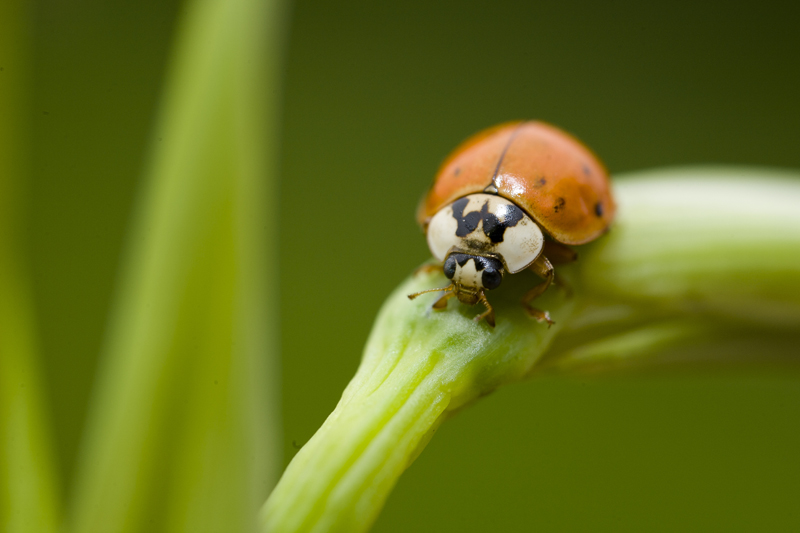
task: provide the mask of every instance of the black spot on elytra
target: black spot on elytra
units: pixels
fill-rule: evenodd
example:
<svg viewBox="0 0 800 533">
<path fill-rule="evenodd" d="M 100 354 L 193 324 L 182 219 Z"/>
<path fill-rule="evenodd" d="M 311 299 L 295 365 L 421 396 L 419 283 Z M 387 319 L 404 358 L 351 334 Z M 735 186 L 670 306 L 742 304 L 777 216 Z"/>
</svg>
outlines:
<svg viewBox="0 0 800 533">
<path fill-rule="evenodd" d="M 541 187 L 542 187 L 547 183 L 545 178 L 543 177 L 539 177 L 534 183 L 534 187 L 538 188 Z"/>
<path fill-rule="evenodd" d="M 585 176 L 590 176 L 591 172 L 589 168 L 586 164 L 583 164 L 583 165 L 582 169 Z"/>
<path fill-rule="evenodd" d="M 597 217 L 602 217 L 604 212 L 602 202 L 597 202 L 594 208 L 594 211 Z"/>
<path fill-rule="evenodd" d="M 457 167 L 454 171 L 454 175 L 458 177 L 461 171 L 460 167 Z"/>
<path fill-rule="evenodd" d="M 507 210 L 508 216 L 506 220 L 502 221 L 494 214 L 488 212 L 488 201 L 484 203 L 480 211 L 473 211 L 464 215 L 464 210 L 469 201 L 469 198 L 463 198 L 453 203 L 453 215 L 457 222 L 456 236 L 465 237 L 477 229 L 479 223 L 483 221 L 483 231 L 493 244 L 503 242 L 505 230 L 509 227 L 516 226 L 519 221 L 523 219 L 523 213 L 518 207 L 512 204 L 508 204 Z"/>
<path fill-rule="evenodd" d="M 564 198 L 560 197 L 558 197 L 556 201 L 556 203 L 554 207 L 554 210 L 557 214 L 564 207 L 565 203 L 566 203 Z"/>
</svg>

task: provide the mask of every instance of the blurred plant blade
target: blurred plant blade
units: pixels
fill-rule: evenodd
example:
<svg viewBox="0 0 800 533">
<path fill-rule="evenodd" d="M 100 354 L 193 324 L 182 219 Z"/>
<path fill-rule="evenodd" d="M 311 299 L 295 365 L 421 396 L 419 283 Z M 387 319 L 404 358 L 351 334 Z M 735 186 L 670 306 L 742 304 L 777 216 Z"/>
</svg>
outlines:
<svg viewBox="0 0 800 533">
<path fill-rule="evenodd" d="M 409 303 L 406 294 L 447 284 L 443 274 L 411 276 L 386 302 L 377 319 L 358 370 L 335 409 L 311 440 L 297 453 L 262 510 L 261 523 L 263 532 L 355 532 L 368 530 L 402 472 L 415 459 L 443 420 L 459 409 L 505 384 L 515 382 L 545 369 L 568 373 L 637 361 L 644 365 L 660 360 L 654 354 L 674 360 L 748 358 L 758 362 L 765 351 L 778 351 L 800 363 L 796 348 L 800 335 L 800 206 L 800 180 L 761 170 L 669 170 L 657 175 L 640 175 L 616 182 L 620 212 L 612 232 L 581 250 L 579 262 L 558 268 L 567 288 L 549 290 L 535 303 L 550 312 L 557 324 L 549 329 L 529 319 L 519 305 L 519 295 L 536 280 L 522 275 L 510 277 L 491 299 L 497 318 L 497 329 L 470 320 L 477 310 L 451 303 L 446 313 L 430 309 L 438 295 L 427 295 Z M 691 351 L 692 344 L 702 346 L 701 351 Z"/>
<path fill-rule="evenodd" d="M 0 530 L 10 533 L 34 531 L 39 532 L 57 531 L 60 503 L 57 496 L 58 486 L 55 474 L 51 436 L 48 429 L 43 389 L 35 353 L 33 316 L 26 281 L 13 261 L 14 254 L 5 243 L 0 243 L 0 295 L 0 408 Z"/>
<path fill-rule="evenodd" d="M 276 320 L 277 260 L 269 254 L 276 249 L 274 186 L 279 50 L 282 12 L 278 0 L 194 0 L 188 4 L 181 24 L 142 196 L 139 203 L 113 310 L 79 464 L 79 473 L 69 521 L 72 531 L 246 531 L 254 528 L 256 511 L 274 481 L 278 453 Z"/>
<path fill-rule="evenodd" d="M 27 99 L 29 25 L 26 12 L 27 4 L 14 0 L 0 3 L 0 138 L 0 530 L 10 533 L 35 531 L 48 532 L 57 530 L 60 511 L 51 437 L 48 430 L 44 393 L 35 343 L 35 322 L 29 280 L 25 275 L 20 226 L 23 184 L 28 176 L 29 133 L 30 110 Z"/>
</svg>

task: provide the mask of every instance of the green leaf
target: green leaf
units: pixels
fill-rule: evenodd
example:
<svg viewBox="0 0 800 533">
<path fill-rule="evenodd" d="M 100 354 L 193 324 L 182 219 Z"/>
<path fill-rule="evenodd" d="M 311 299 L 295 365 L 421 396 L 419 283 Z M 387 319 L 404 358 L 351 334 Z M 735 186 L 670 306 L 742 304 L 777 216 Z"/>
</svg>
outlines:
<svg viewBox="0 0 800 533">
<path fill-rule="evenodd" d="M 184 14 L 143 189 L 125 258 L 79 464 L 79 472 L 69 523 L 72 531 L 246 531 L 254 528 L 256 511 L 274 481 L 279 450 L 276 361 L 276 316 L 272 309 L 277 281 L 276 250 L 274 177 L 277 134 L 278 51 L 282 14 L 278 0 L 193 0 Z"/>
<path fill-rule="evenodd" d="M 11 53 L 3 55 L 0 72 L 0 530 L 10 533 L 35 531 L 47 533 L 57 530 L 61 505 L 59 498 L 52 439 L 48 429 L 48 418 L 36 343 L 36 328 L 30 282 L 26 274 L 20 231 L 22 189 L 28 176 L 29 132 L 28 72 L 29 28 L 25 3 L 9 0 L 0 4 L 0 50 Z"/>
</svg>

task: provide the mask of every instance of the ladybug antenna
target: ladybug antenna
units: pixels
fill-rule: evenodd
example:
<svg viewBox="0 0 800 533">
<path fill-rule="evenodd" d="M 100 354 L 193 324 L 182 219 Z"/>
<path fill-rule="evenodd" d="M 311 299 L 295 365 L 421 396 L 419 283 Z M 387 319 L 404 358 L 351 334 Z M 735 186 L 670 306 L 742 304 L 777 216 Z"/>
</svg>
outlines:
<svg viewBox="0 0 800 533">
<path fill-rule="evenodd" d="M 443 291 L 446 292 L 452 291 L 454 287 L 451 283 L 448 287 L 430 289 L 422 291 L 408 295 L 408 299 L 412 300 L 423 294 L 427 293 Z"/>
</svg>

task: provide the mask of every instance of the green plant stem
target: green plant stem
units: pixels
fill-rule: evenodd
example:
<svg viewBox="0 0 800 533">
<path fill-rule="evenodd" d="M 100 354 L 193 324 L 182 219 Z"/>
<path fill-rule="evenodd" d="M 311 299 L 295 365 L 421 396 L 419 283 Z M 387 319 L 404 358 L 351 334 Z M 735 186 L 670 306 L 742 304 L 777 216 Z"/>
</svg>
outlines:
<svg viewBox="0 0 800 533">
<path fill-rule="evenodd" d="M 582 305 L 539 367 L 553 366 L 563 370 L 650 365 L 666 360 L 718 361 L 731 360 L 773 361 L 796 358 L 797 350 L 786 343 L 800 324 L 800 209 L 800 181 L 795 173 L 740 168 L 686 168 L 641 173 L 618 181 L 619 218 L 612 235 L 581 252 L 581 259 L 574 270 L 575 282 L 581 287 Z M 756 356 L 753 352 L 754 342 L 762 345 Z M 691 348 L 703 344 L 703 350 Z"/>
<path fill-rule="evenodd" d="M 182 18 L 146 176 L 113 309 L 80 458 L 68 525 L 72 531 L 248 531 L 255 528 L 257 509 L 276 477 L 279 437 L 276 359 L 276 315 L 271 311 L 277 288 L 276 261 L 268 256 L 277 246 L 273 218 L 279 75 L 278 63 L 282 15 L 279 0 L 192 0 Z"/>
<path fill-rule="evenodd" d="M 452 302 L 446 312 L 433 312 L 430 307 L 438 295 L 426 295 L 410 303 L 406 294 L 448 283 L 441 274 L 412 276 L 386 301 L 368 341 L 360 367 L 330 417 L 294 458 L 262 510 L 262 531 L 275 532 L 365 531 L 372 524 L 401 473 L 424 447 L 438 426 L 451 414 L 502 385 L 518 381 L 542 370 L 569 372 L 613 366 L 626 361 L 654 362 L 653 354 L 677 354 L 694 344 L 715 343 L 734 331 L 750 339 L 779 338 L 772 346 L 787 350 L 798 342 L 800 319 L 800 214 L 800 182 L 765 171 L 715 171 L 687 169 L 631 177 L 616 184 L 621 212 L 613 230 L 595 244 L 581 249 L 578 263 L 557 269 L 570 289 L 550 289 L 535 304 L 550 311 L 557 324 L 551 329 L 530 320 L 519 305 L 519 296 L 536 278 L 512 275 L 490 299 L 497 313 L 497 329 L 470 320 L 477 311 Z"/>
<path fill-rule="evenodd" d="M 33 316 L 25 278 L 12 262 L 13 253 L 8 253 L 9 248 L 0 244 L 0 292 L 3 296 L 0 300 L 0 531 L 11 533 L 34 531 L 45 533 L 57 531 L 61 506 L 58 495 L 51 436 L 48 430 L 44 394 L 34 342 Z"/>
<path fill-rule="evenodd" d="M 57 530 L 61 509 L 52 438 L 48 430 L 48 419 L 45 395 L 39 366 L 32 293 L 26 273 L 20 229 L 24 202 L 22 191 L 28 175 L 28 159 L 30 151 L 28 121 L 30 115 L 28 77 L 29 26 L 25 2 L 7 0 L 0 4 L 0 48 L 3 52 L 0 75 L 0 532 L 21 533 L 32 531 L 47 533 Z"/>
<path fill-rule="evenodd" d="M 428 275 L 410 279 L 392 295 L 378 318 L 357 374 L 346 389 L 339 404 L 314 437 L 299 451 L 263 511 L 264 531 L 363 531 L 371 524 L 398 477 L 427 442 L 439 424 L 451 413 L 505 383 L 523 378 L 557 332 L 559 327 L 527 327 L 528 317 L 519 308 L 492 330 L 486 323 L 474 323 L 475 309 L 431 314 L 429 300 L 423 298 L 410 302 L 406 295 L 441 281 L 441 276 Z M 565 318 L 572 308 L 562 294 L 554 293 L 545 300 L 549 308 Z"/>
</svg>

